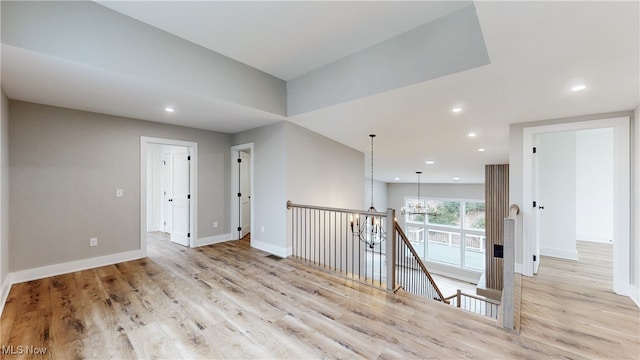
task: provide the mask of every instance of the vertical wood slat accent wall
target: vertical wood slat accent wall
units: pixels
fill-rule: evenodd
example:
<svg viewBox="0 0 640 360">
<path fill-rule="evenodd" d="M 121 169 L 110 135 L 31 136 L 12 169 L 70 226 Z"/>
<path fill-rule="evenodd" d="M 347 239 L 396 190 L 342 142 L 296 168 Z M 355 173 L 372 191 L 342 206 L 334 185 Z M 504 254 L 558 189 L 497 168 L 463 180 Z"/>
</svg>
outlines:
<svg viewBox="0 0 640 360">
<path fill-rule="evenodd" d="M 489 289 L 502 290 L 503 286 L 503 259 L 494 257 L 494 245 L 503 245 L 504 219 L 509 216 L 509 164 L 501 164 L 499 165 L 485 165 L 485 197 L 486 219 L 486 264 L 485 269 L 486 287 Z"/>
</svg>

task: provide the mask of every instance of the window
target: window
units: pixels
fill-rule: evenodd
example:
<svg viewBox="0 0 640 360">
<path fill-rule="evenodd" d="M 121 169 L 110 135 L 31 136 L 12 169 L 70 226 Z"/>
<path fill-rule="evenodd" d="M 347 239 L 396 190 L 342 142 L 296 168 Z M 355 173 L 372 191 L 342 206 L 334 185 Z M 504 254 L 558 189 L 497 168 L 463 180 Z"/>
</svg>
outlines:
<svg viewBox="0 0 640 360">
<path fill-rule="evenodd" d="M 412 215 L 407 213 L 405 217 L 407 234 L 417 253 L 424 259 L 449 265 L 477 271 L 483 271 L 485 266 L 485 202 L 432 199 L 419 199 L 407 197 L 405 201 L 406 209 L 417 203 L 427 207 L 427 213 L 423 215 Z"/>
</svg>

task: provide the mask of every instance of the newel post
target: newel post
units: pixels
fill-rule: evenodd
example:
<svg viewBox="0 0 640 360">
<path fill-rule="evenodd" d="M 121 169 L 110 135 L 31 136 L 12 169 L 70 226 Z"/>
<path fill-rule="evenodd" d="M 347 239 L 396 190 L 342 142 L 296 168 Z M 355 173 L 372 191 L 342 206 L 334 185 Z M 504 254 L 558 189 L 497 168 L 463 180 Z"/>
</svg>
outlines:
<svg viewBox="0 0 640 360">
<path fill-rule="evenodd" d="M 389 208 L 387 212 L 385 224 L 386 240 L 385 239 L 386 266 L 387 264 L 386 278 L 387 290 L 394 291 L 396 284 L 396 262 L 397 258 L 396 253 L 397 246 L 396 245 L 395 216 L 395 209 Z"/>
</svg>

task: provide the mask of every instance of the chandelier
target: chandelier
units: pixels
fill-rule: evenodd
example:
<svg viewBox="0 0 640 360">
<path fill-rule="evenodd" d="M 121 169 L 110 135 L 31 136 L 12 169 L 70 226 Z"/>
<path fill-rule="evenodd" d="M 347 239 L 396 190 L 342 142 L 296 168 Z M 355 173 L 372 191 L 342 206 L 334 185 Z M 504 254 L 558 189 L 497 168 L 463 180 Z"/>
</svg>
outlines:
<svg viewBox="0 0 640 360">
<path fill-rule="evenodd" d="M 426 206 L 422 204 L 422 201 L 420 195 L 420 177 L 421 171 L 415 171 L 418 177 L 418 181 L 417 185 L 418 189 L 416 202 L 414 203 L 410 201 L 408 208 L 402 207 L 401 209 L 401 213 L 404 214 L 408 213 L 410 215 L 423 215 L 427 214 L 427 210 L 428 210 Z"/>
<path fill-rule="evenodd" d="M 364 216 L 364 221 L 360 221 L 361 214 L 355 214 L 355 223 L 354 220 L 354 215 L 350 215 L 350 226 L 352 234 L 355 237 L 366 244 L 369 248 L 373 249 L 375 245 L 379 244 L 385 240 L 386 236 L 382 217 L 372 214 L 368 214 Z M 369 212 L 374 213 L 378 211 L 375 208 L 373 199 L 374 191 L 374 179 L 373 175 L 374 165 L 374 159 L 373 142 L 376 135 L 370 133 L 371 143 L 371 191 Z"/>
</svg>

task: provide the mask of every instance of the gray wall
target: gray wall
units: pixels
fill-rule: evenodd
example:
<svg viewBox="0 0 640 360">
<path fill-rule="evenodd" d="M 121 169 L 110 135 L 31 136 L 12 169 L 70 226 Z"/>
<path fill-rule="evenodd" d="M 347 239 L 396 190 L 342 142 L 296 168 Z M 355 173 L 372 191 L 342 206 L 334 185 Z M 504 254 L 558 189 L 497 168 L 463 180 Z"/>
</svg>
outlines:
<svg viewBox="0 0 640 360">
<path fill-rule="evenodd" d="M 307 204 L 352 209 L 359 209 L 363 201 L 363 192 L 362 175 L 364 171 L 364 154 L 361 152 L 299 126 L 291 123 L 286 123 L 287 143 L 287 198 L 295 203 Z"/>
<path fill-rule="evenodd" d="M 479 200 L 484 201 L 484 184 L 428 184 L 422 183 L 420 189 L 421 197 L 426 197 L 452 199 L 475 200 Z M 400 214 L 400 210 L 404 205 L 404 200 L 405 196 L 417 196 L 417 183 L 390 183 L 387 185 L 388 203 L 388 207 L 396 209 L 396 214 Z M 397 215 L 398 221 L 404 227 L 404 216 Z"/>
<path fill-rule="evenodd" d="M 389 208 L 388 203 L 387 183 L 380 181 L 374 179 L 373 187 L 374 193 L 373 195 L 374 205 L 377 211 L 381 212 L 385 212 Z M 371 202 L 371 177 L 364 178 L 364 199 L 362 207 L 363 211 L 369 209 Z"/>
<path fill-rule="evenodd" d="M 140 249 L 140 136 L 147 136 L 197 142 L 199 155 L 198 188 L 198 233 L 201 238 L 230 232 L 228 216 L 229 201 L 230 135 L 169 125 L 16 101 L 10 101 L 9 117 L 10 149 L 10 188 L 11 196 L 9 222 L 11 229 L 11 271 L 15 271 Z M 99 246 L 90 248 L 87 242 L 91 236 L 99 238 Z M 124 188 L 124 198 L 115 198 L 115 188 Z M 213 230 L 212 219 L 218 219 L 223 226 Z"/>
<path fill-rule="evenodd" d="M 9 102 L 4 90 L 0 88 L 1 103 L 0 108 L 0 202 L 0 303 L 0 309 L 2 309 L 4 302 L 2 291 L 9 272 L 9 133 L 8 129 L 9 125 L 9 112 L 8 108 Z"/>
<path fill-rule="evenodd" d="M 255 229 L 252 229 L 252 246 L 282 256 L 288 255 L 290 245 L 288 243 L 289 219 L 286 205 L 287 199 L 296 203 L 335 207 L 359 208 L 363 201 L 362 174 L 364 170 L 364 154 L 299 126 L 286 122 L 282 122 L 233 135 L 233 145 L 254 144 L 253 160 L 254 192 L 253 205 Z"/>
</svg>

